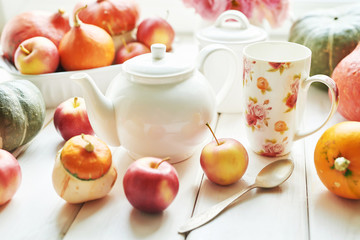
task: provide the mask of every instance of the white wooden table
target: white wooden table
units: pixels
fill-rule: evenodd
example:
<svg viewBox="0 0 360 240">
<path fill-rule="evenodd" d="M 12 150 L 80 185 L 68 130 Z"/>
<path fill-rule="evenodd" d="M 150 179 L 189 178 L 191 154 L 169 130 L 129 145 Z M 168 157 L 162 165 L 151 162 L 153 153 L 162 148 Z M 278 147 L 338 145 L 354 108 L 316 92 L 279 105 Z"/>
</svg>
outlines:
<svg viewBox="0 0 360 240">
<path fill-rule="evenodd" d="M 249 150 L 243 127 L 241 114 L 219 114 L 215 131 L 218 137 L 231 137 L 241 141 L 248 151 L 250 159 L 248 168 L 242 179 L 233 185 L 225 187 L 213 184 L 204 175 L 200 166 L 199 159 L 201 148 L 188 160 L 174 165 L 178 172 L 180 180 L 180 188 L 176 199 L 162 214 L 150 215 L 135 210 L 126 199 L 122 185 L 123 176 L 127 168 L 133 161 L 122 147 L 112 148 L 115 165 L 118 171 L 117 181 L 109 195 L 102 199 L 78 205 L 68 204 L 57 195 L 53 188 L 51 177 L 56 153 L 65 143 L 55 129 L 52 120 L 54 109 L 47 109 L 46 123 L 43 129 L 24 151 L 15 152 L 22 169 L 23 179 L 18 191 L 10 202 L 0 207 L 0 240 L 47 239 L 63 239 L 67 240 L 92 239 L 124 239 L 128 240 L 137 239 L 186 239 L 190 240 L 213 239 L 360 239 L 360 201 L 342 199 L 332 194 L 323 186 L 316 173 L 313 161 L 313 154 L 316 143 L 322 133 L 331 125 L 346 120 L 337 113 L 334 117 L 321 131 L 295 143 L 290 156 L 295 164 L 295 169 L 289 180 L 279 187 L 271 190 L 252 190 L 210 223 L 191 232 L 187 235 L 178 234 L 177 230 L 187 219 L 239 191 L 253 182 L 261 168 L 276 159 L 260 157 Z M 312 87 L 309 94 L 304 122 L 304 126 L 309 128 L 323 120 L 329 110 L 329 101 L 325 91 Z M 6 73 L 0 72 L 1 79 L 6 78 Z"/>
<path fill-rule="evenodd" d="M 199 158 L 202 145 L 190 159 L 174 165 L 179 174 L 180 182 L 179 192 L 174 201 L 162 214 L 150 215 L 135 210 L 126 199 L 122 184 L 123 176 L 127 168 L 133 161 L 122 147 L 112 148 L 113 160 L 118 172 L 118 178 L 111 192 L 103 199 L 75 205 L 68 204 L 58 196 L 53 188 L 51 177 L 56 154 L 65 142 L 56 131 L 52 120 L 54 109 L 48 109 L 44 128 L 27 147 L 15 152 L 22 169 L 23 179 L 18 191 L 10 202 L 0 207 L 0 240 L 7 240 L 42 240 L 57 239 L 74 240 L 85 239 L 89 240 L 134 239 L 174 240 L 179 239 L 197 240 L 226 239 L 337 239 L 360 239 L 360 201 L 342 199 L 329 192 L 322 184 L 316 173 L 313 156 L 315 145 L 322 133 L 331 125 L 346 120 L 337 113 L 325 127 L 318 132 L 302 140 L 296 142 L 289 157 L 294 161 L 295 169 L 289 180 L 279 187 L 271 190 L 252 190 L 210 223 L 185 235 L 178 234 L 177 230 L 188 218 L 205 210 L 242 189 L 253 182 L 257 173 L 267 164 L 275 160 L 258 156 L 249 149 L 242 122 L 242 114 L 222 114 L 218 116 L 215 132 L 218 137 L 231 137 L 240 141 L 248 150 L 250 159 L 248 168 L 242 179 L 235 184 L 225 187 L 213 184 L 204 175 L 200 165 Z M 305 111 L 304 126 L 310 128 L 324 119 L 328 112 L 330 105 L 326 91 L 313 87 L 309 91 L 307 107 Z M 10 77 L 0 69 L 0 81 Z"/>
</svg>

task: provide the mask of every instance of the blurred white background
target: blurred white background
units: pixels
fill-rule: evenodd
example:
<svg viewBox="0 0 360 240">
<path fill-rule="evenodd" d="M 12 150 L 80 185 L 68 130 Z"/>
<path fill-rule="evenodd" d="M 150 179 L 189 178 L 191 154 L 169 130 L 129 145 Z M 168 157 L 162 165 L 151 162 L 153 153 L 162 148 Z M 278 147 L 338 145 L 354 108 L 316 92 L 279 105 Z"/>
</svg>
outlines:
<svg viewBox="0 0 360 240">
<path fill-rule="evenodd" d="M 192 8 L 186 8 L 181 0 L 135 0 L 139 3 L 141 11 L 141 18 L 156 15 L 164 17 L 168 15 L 167 19 L 172 25 L 177 33 L 192 33 L 200 24 L 201 20 Z M 70 0 L 8 0 L 0 0 L 0 31 L 6 21 L 16 15 L 24 11 L 33 10 L 48 10 L 55 11 L 60 8 L 65 9 L 68 13 L 72 12 L 73 8 L 78 1 Z M 332 7 L 343 6 L 348 4 L 360 2 L 359 0 L 290 0 L 290 4 L 291 14 L 294 18 L 298 17 L 307 12 L 317 9 L 334 8 Z M 291 24 L 290 18 L 280 29 L 272 29 L 270 34 L 286 34 Z"/>
</svg>

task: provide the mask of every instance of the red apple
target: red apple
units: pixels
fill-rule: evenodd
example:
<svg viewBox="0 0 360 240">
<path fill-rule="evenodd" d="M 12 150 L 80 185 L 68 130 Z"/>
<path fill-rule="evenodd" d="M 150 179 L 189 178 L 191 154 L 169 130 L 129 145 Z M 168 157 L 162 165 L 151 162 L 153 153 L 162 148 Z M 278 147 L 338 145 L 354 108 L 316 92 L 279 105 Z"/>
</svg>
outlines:
<svg viewBox="0 0 360 240">
<path fill-rule="evenodd" d="M 178 193 L 179 185 L 178 175 L 176 170 L 170 163 L 166 162 L 166 159 L 162 159 L 151 157 L 144 157 L 132 163 L 127 170 L 123 179 L 123 185 L 125 194 L 129 202 L 138 210 L 149 213 L 159 213 L 166 209 L 172 202 Z"/>
<path fill-rule="evenodd" d="M 69 19 L 63 10 L 59 10 L 55 13 L 47 11 L 30 11 L 21 13 L 17 15 L 8 21 L 5 25 L 1 34 L 1 40 L 0 44 L 2 48 L 4 55 L 10 62 L 14 62 L 14 57 L 15 51 L 20 43 L 27 39 L 37 36 L 42 36 L 50 39 L 57 46 L 59 45 L 60 41 L 65 33 L 70 30 Z"/>
<path fill-rule="evenodd" d="M 0 150 L 0 205 L 1 205 L 9 201 L 14 195 L 18 189 L 20 185 L 22 178 L 21 169 L 19 164 L 17 160 L 12 154 L 5 150 L 1 149 Z"/>
<path fill-rule="evenodd" d="M 15 52 L 14 58 L 14 62 L 16 67 L 21 73 L 26 74 L 41 74 L 55 72 L 59 65 L 59 54 L 58 50 L 56 46 L 52 41 L 47 38 L 43 37 L 34 37 L 26 40 L 21 43 L 18 47 Z"/>
<path fill-rule="evenodd" d="M 133 42 L 126 44 L 126 43 L 121 47 L 119 49 L 116 54 L 115 61 L 116 64 L 121 64 L 125 62 L 127 60 L 136 56 L 147 53 L 150 53 L 150 49 L 146 46 L 143 44 L 139 42 Z"/>
<path fill-rule="evenodd" d="M 246 150 L 242 144 L 236 140 L 232 138 L 223 138 L 218 140 L 208 124 L 206 124 L 209 128 L 213 135 L 215 140 L 205 145 L 201 152 L 200 161 L 201 166 L 208 179 L 217 184 L 222 185 L 228 185 L 236 182 L 243 176 L 246 171 L 248 164 L 248 155 Z"/>
<path fill-rule="evenodd" d="M 150 17 L 152 18 L 147 18 L 142 21 L 138 27 L 137 32 L 137 41 L 141 42 L 150 48 L 152 44 L 157 43 L 161 43 L 166 45 L 167 52 L 171 50 L 173 41 L 174 41 L 175 33 L 172 27 L 165 19 L 158 17 Z"/>
<path fill-rule="evenodd" d="M 56 129 L 61 135 L 65 141 L 69 140 L 72 137 L 82 134 L 94 135 L 94 132 L 88 118 L 88 116 L 84 99 L 79 97 L 75 97 L 69 99 L 58 105 L 55 111 L 54 116 L 54 124 Z"/>
</svg>

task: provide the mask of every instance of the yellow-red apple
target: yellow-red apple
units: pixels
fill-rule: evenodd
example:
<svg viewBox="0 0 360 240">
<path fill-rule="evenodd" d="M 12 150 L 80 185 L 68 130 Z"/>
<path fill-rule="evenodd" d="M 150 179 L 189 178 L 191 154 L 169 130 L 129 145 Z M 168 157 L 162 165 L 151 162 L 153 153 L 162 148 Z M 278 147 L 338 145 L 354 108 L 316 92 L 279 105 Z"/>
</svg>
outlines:
<svg viewBox="0 0 360 240">
<path fill-rule="evenodd" d="M 139 42 L 131 42 L 127 44 L 126 43 L 122 46 L 119 49 L 116 53 L 115 59 L 115 63 L 117 64 L 121 64 L 125 62 L 127 60 L 139 55 L 151 52 L 149 48 L 143 44 Z"/>
<path fill-rule="evenodd" d="M 21 73 L 26 74 L 41 74 L 55 72 L 59 65 L 59 54 L 58 50 L 56 46 L 50 39 L 43 37 L 38 36 L 38 37 L 29 38 L 21 43 L 18 47 L 15 52 L 14 58 L 14 62 L 16 67 Z"/>
<path fill-rule="evenodd" d="M 84 99 L 80 97 L 75 97 L 67 100 L 58 105 L 55 111 L 54 116 L 54 125 L 56 129 L 61 135 L 65 141 L 66 141 L 75 136 L 82 134 L 94 135 L 94 132 L 89 120 Z"/>
<path fill-rule="evenodd" d="M 201 152 L 200 161 L 201 166 L 208 179 L 217 184 L 222 185 L 228 185 L 236 182 L 243 176 L 247 169 L 248 163 L 248 155 L 246 150 L 242 144 L 238 141 L 232 138 L 227 138 L 217 139 L 214 133 L 210 128 L 209 124 L 206 124 L 209 128 L 213 135 L 215 140 L 205 145 Z"/>
<path fill-rule="evenodd" d="M 22 178 L 21 169 L 19 164 L 16 158 L 9 152 L 5 150 L 1 149 L 0 150 L 0 205 L 4 204 L 10 200 L 11 200 L 14 195 L 17 191 L 20 185 Z"/>
<path fill-rule="evenodd" d="M 172 203 L 178 192 L 179 187 L 179 183 L 177 171 L 170 163 L 166 162 L 166 159 L 162 159 L 151 157 L 145 157 L 137 160 L 130 165 L 125 174 L 123 180 L 123 184 L 125 195 L 132 206 L 141 211 L 149 213 L 158 213 L 163 211 Z"/>
<path fill-rule="evenodd" d="M 160 17 L 151 17 L 143 20 L 139 25 L 137 31 L 137 41 L 138 41 L 144 44 L 149 48 L 150 48 L 152 44 L 157 43 L 161 43 L 166 45 L 166 50 L 169 51 L 171 50 L 175 35 L 175 32 L 171 25 L 164 19 Z"/>
</svg>

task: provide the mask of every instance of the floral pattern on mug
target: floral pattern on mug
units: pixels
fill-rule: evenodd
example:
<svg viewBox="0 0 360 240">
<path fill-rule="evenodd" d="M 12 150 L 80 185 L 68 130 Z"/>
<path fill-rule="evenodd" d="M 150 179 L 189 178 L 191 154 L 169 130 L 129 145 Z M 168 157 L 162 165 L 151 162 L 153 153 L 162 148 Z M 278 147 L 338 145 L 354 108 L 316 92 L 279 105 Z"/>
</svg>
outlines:
<svg viewBox="0 0 360 240">
<path fill-rule="evenodd" d="M 260 129 L 265 126 L 268 126 L 268 119 L 269 121 L 268 112 L 273 108 L 271 107 L 265 106 L 269 104 L 269 100 L 266 100 L 261 104 L 256 103 L 258 102 L 256 98 L 249 98 L 249 100 L 247 104 L 247 108 L 245 112 L 245 116 L 246 120 L 248 126 L 252 128 L 253 132 L 256 129 Z"/>
<path fill-rule="evenodd" d="M 270 72 L 274 72 L 279 71 L 280 74 L 282 74 L 284 70 L 290 68 L 291 63 L 289 62 L 269 62 L 269 65 L 272 67 L 267 71 Z"/>
<path fill-rule="evenodd" d="M 301 74 L 294 75 L 293 82 L 290 87 L 290 91 L 287 95 L 283 100 L 288 108 L 284 113 L 289 112 L 295 108 L 296 106 L 297 98 L 298 94 L 299 84 L 301 76 Z"/>
<path fill-rule="evenodd" d="M 272 157 L 281 156 L 284 152 L 286 145 L 288 144 L 287 137 L 286 137 L 281 141 L 283 142 L 278 143 L 277 140 L 273 139 L 273 140 L 266 139 L 265 144 L 263 144 L 263 150 L 262 150 L 257 154 L 259 154 L 266 157 Z"/>
<path fill-rule="evenodd" d="M 275 131 L 281 133 L 279 134 L 284 134 L 284 132 L 288 130 L 288 127 L 285 121 L 280 120 L 278 121 L 274 124 L 274 129 Z"/>
<path fill-rule="evenodd" d="M 272 90 L 269 84 L 269 83 L 266 78 L 262 77 L 259 77 L 257 80 L 257 88 L 259 88 L 260 89 L 262 94 L 264 94 L 267 92 L 265 91 L 270 91 Z"/>
<path fill-rule="evenodd" d="M 243 85 L 247 84 L 248 79 L 244 76 L 248 75 L 250 79 L 251 82 L 253 79 L 253 71 L 251 71 L 251 64 L 255 64 L 257 62 L 255 61 L 250 61 L 249 59 L 245 58 L 243 62 Z"/>
</svg>

